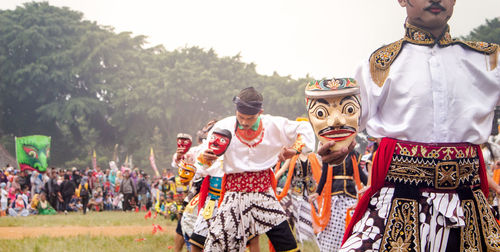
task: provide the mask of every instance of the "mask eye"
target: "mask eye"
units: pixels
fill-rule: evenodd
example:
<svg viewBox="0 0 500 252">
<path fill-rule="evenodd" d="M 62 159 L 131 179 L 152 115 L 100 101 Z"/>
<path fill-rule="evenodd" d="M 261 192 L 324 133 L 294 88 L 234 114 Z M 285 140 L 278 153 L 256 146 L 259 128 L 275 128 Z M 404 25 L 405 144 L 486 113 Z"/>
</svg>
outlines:
<svg viewBox="0 0 500 252">
<path fill-rule="evenodd" d="M 226 139 L 222 138 L 219 140 L 221 144 L 225 144 L 226 143 Z"/>
<path fill-rule="evenodd" d="M 28 147 L 24 146 L 23 148 L 26 153 L 32 158 L 38 158 L 38 155 L 35 149 L 31 147 Z"/>
<path fill-rule="evenodd" d="M 350 102 L 350 103 L 345 104 L 342 110 L 342 113 L 348 115 L 353 115 L 357 113 L 358 109 L 358 107 L 354 105 L 356 104 Z"/>
<path fill-rule="evenodd" d="M 321 106 L 318 106 L 313 112 L 314 116 L 318 118 L 319 119 L 325 119 L 328 115 L 328 113 L 325 107 Z"/>
</svg>

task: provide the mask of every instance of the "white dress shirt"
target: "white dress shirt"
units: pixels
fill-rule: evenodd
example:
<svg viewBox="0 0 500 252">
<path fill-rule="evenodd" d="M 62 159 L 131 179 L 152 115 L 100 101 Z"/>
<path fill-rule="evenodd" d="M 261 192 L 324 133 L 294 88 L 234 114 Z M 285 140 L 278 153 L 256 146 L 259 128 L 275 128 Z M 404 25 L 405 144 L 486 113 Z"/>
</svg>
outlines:
<svg viewBox="0 0 500 252">
<path fill-rule="evenodd" d="M 390 67 L 389 74 L 382 86 L 375 84 L 371 76 L 369 62 L 365 61 L 356 71 L 356 79 L 360 85 L 361 89 L 362 113 L 360 130 L 366 128 L 368 134 L 376 138 L 387 137 L 411 141 L 431 143 L 446 143 L 467 142 L 478 144 L 486 142 L 491 132 L 495 106 L 500 105 L 500 65 L 492 70 L 489 64 L 489 56 L 464 47 L 458 44 L 441 47 L 437 45 L 429 46 L 406 43 L 399 54 Z"/>
</svg>

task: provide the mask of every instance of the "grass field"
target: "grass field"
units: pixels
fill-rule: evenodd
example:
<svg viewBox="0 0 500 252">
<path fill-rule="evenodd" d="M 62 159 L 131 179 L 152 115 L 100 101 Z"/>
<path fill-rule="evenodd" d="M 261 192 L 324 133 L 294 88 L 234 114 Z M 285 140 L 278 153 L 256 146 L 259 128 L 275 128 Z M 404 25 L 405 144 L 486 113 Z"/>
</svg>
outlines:
<svg viewBox="0 0 500 252">
<path fill-rule="evenodd" d="M 137 213 L 136 212 L 91 212 L 86 215 L 79 213 L 62 214 L 51 216 L 5 217 L 0 217 L 0 251 L 68 251 L 72 252 L 87 251 L 173 251 L 176 222 L 165 219 L 163 217 L 144 219 L 144 212 Z M 267 237 L 265 235 L 260 238 L 261 251 L 268 251 Z M 13 238 L 6 235 L 15 229 L 22 232 L 23 237 Z M 305 244 L 301 251 L 319 251 L 313 244 Z M 153 224 L 159 224 L 165 231 L 153 233 Z M 35 235 L 35 231 L 40 232 L 47 232 L 40 235 Z M 131 234 L 127 234 L 127 230 L 131 230 Z M 86 230 L 82 233 L 77 231 Z"/>
</svg>

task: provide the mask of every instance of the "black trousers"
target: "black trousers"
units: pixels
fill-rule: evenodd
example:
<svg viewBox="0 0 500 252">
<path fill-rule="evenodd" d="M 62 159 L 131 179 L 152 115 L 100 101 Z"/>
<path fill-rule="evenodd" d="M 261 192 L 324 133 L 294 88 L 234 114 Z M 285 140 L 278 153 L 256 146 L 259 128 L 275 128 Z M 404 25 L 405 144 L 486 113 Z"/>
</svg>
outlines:
<svg viewBox="0 0 500 252">
<path fill-rule="evenodd" d="M 299 251 L 296 240 L 293 234 L 290 226 L 287 220 L 282 222 L 282 223 L 274 227 L 266 233 L 268 237 L 274 248 L 277 252 L 282 251 Z"/>
<path fill-rule="evenodd" d="M 123 211 L 132 210 L 132 208 L 130 204 L 131 199 L 135 196 L 134 195 L 133 193 L 129 194 L 124 194 L 123 209 Z"/>
<path fill-rule="evenodd" d="M 86 214 L 87 210 L 88 203 L 89 201 L 89 197 L 87 196 L 83 196 L 81 197 L 82 201 L 83 213 Z"/>
</svg>

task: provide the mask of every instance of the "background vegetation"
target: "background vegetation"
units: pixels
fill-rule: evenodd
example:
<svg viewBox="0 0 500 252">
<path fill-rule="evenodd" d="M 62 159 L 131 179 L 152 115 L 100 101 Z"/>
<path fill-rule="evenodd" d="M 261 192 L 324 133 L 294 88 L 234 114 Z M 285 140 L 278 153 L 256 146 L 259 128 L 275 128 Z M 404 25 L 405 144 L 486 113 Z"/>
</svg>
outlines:
<svg viewBox="0 0 500 252">
<path fill-rule="evenodd" d="M 234 113 L 234 106 L 231 102 L 233 96 L 244 87 L 253 86 L 262 91 L 265 98 L 265 113 L 284 116 L 292 119 L 305 115 L 303 92 L 304 84 L 313 79 L 309 76 L 298 79 L 276 74 L 269 76 L 259 75 L 255 69 L 255 65 L 242 62 L 239 55 L 228 57 L 219 57 L 216 52 L 195 47 L 188 47 L 168 52 L 162 45 L 146 47 L 146 36 L 132 36 L 129 32 L 116 33 L 112 28 L 82 19 L 83 14 L 66 8 L 53 7 L 47 3 L 32 2 L 12 10 L 0 10 L 0 141 L 10 152 L 14 154 L 14 136 L 41 134 L 52 136 L 51 165 L 67 167 L 74 166 L 81 168 L 91 165 L 91 150 L 96 149 L 99 164 L 104 168 L 113 155 L 115 144 L 121 163 L 128 154 L 133 156 L 134 164 L 149 170 L 148 157 L 150 147 L 154 147 L 158 168 L 167 167 L 176 146 L 175 139 L 177 133 L 184 132 L 193 135 L 211 119 L 220 119 Z M 499 19 L 493 19 L 473 31 L 467 38 L 499 43 L 500 38 Z"/>
</svg>

